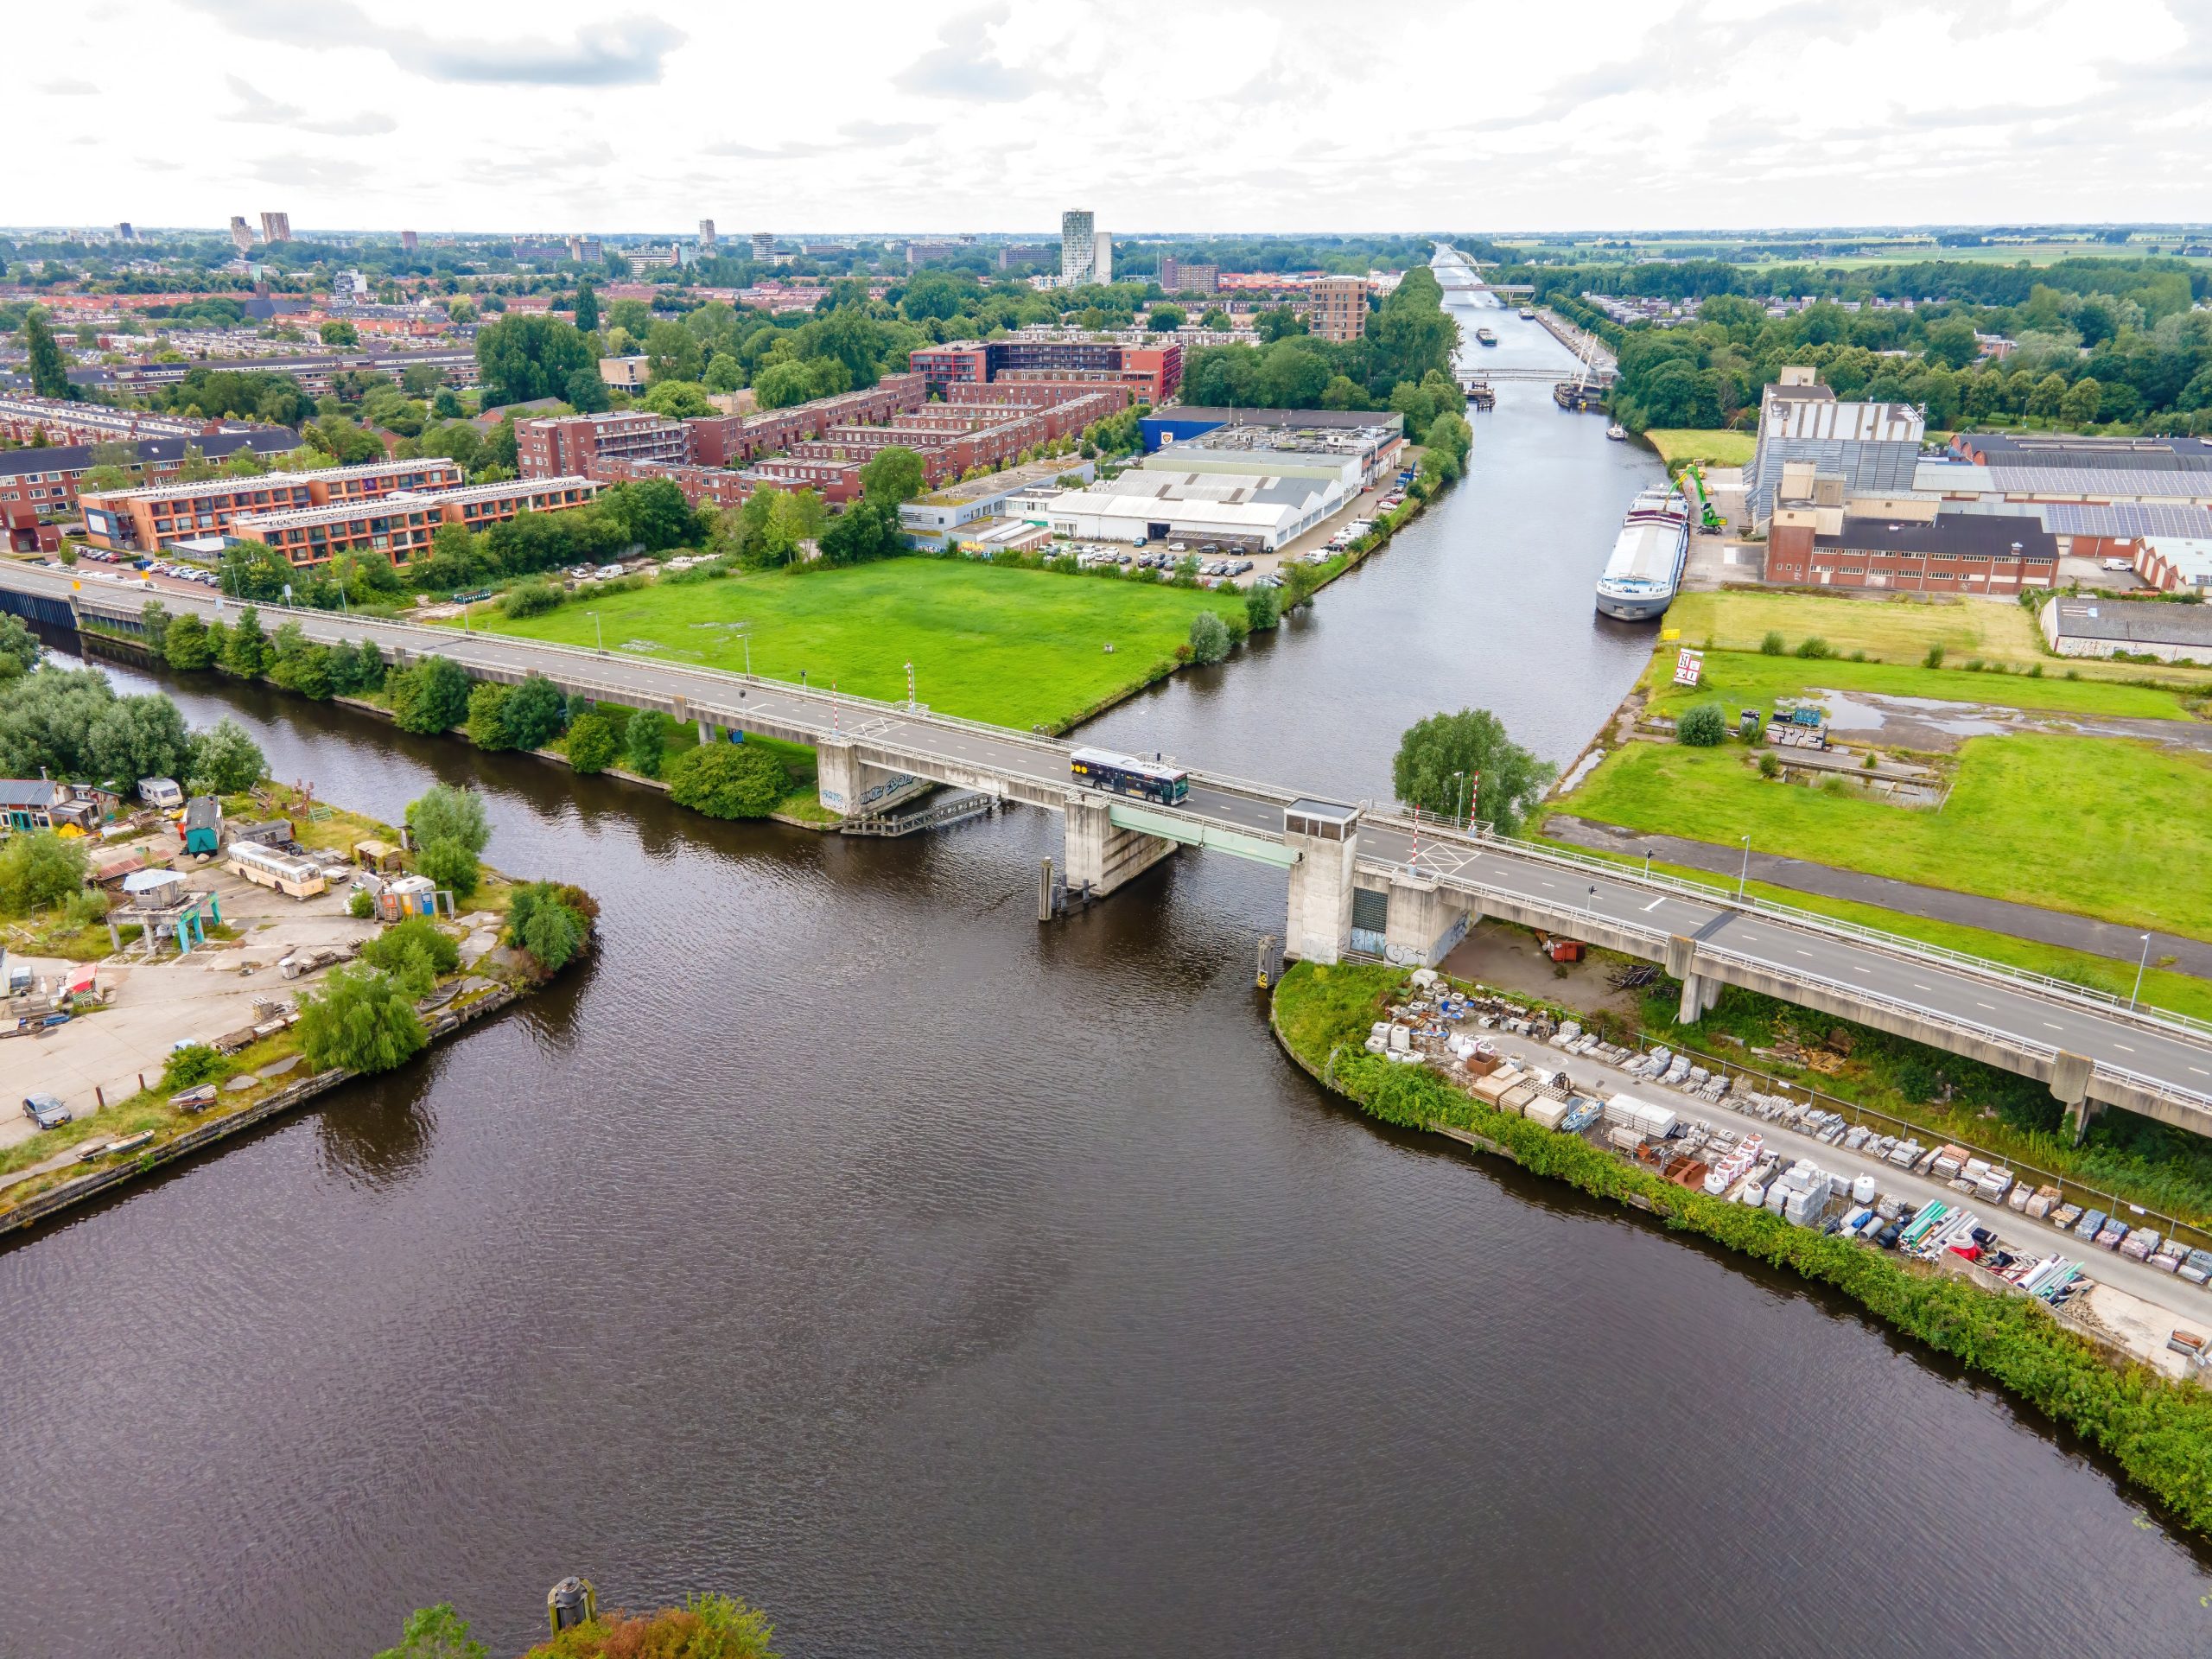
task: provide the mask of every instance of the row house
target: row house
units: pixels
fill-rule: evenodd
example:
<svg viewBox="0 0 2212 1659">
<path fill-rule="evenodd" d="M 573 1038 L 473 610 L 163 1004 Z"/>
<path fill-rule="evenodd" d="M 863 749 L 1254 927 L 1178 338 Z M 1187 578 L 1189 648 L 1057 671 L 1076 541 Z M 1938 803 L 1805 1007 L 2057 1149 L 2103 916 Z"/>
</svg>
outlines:
<svg viewBox="0 0 2212 1659">
<path fill-rule="evenodd" d="M 25 395 L 0 397 L 0 431 L 10 443 L 60 447 L 162 437 L 185 439 L 250 429 L 247 423 L 226 423 L 201 417 L 170 416 L 99 404 Z"/>
<path fill-rule="evenodd" d="M 378 554 L 402 566 L 428 553 L 437 529 L 449 524 L 477 531 L 512 519 L 523 512 L 557 512 L 588 504 L 601 489 L 599 480 L 581 476 L 531 480 L 515 480 L 422 493 L 404 490 L 369 501 L 341 503 L 241 517 L 232 529 L 241 540 L 259 542 L 283 555 L 294 567 L 315 567 L 340 554 Z"/>
<path fill-rule="evenodd" d="M 718 467 L 606 459 L 594 463 L 590 477 L 605 484 L 664 479 L 676 484 L 691 507 L 733 508 L 741 505 L 758 486 L 753 474 Z"/>
<path fill-rule="evenodd" d="M 35 513 L 61 514 L 76 511 L 85 475 L 100 464 L 95 445 L 78 444 L 0 451 L 0 508 L 21 504 Z M 197 451 L 203 460 L 217 463 L 242 452 L 266 457 L 288 453 L 299 448 L 299 439 L 289 428 L 259 428 L 248 432 L 221 434 L 203 439 L 165 438 L 141 439 L 124 446 L 132 452 L 130 460 L 118 462 L 135 488 L 175 480 L 189 451 Z"/>
<path fill-rule="evenodd" d="M 87 539 L 99 547 L 143 551 L 166 550 L 178 541 L 232 532 L 240 517 L 362 502 L 399 492 L 454 487 L 466 483 L 466 474 L 456 462 L 439 456 L 302 472 L 168 484 L 131 490 L 85 493 L 80 499 Z"/>
</svg>

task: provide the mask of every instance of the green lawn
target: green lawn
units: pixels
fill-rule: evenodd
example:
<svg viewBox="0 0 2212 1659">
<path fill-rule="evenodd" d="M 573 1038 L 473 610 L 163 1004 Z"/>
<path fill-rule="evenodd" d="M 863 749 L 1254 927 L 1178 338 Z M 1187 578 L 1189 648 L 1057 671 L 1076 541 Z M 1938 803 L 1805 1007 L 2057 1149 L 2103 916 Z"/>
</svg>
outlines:
<svg viewBox="0 0 2212 1659">
<path fill-rule="evenodd" d="M 2212 890 L 2200 878 L 2212 853 L 2212 761 L 2131 741 L 2037 734 L 1972 739 L 1962 749 L 1954 789 L 1940 813 L 1896 807 L 1855 793 L 1763 780 L 1748 764 L 1746 750 L 1732 742 L 1713 750 L 1637 742 L 1608 757 L 1561 808 L 1592 819 L 1732 846 L 1747 831 L 1755 850 L 2202 938 L 2212 938 Z"/>
<path fill-rule="evenodd" d="M 659 584 L 599 598 L 582 595 L 543 617 L 479 623 L 505 632 L 588 646 L 595 643 L 594 616 L 606 647 L 741 671 L 746 667 L 748 634 L 752 671 L 766 677 L 826 686 L 890 701 L 906 696 L 906 664 L 914 664 L 918 699 L 936 710 L 1025 728 L 1038 723 L 1059 728 L 1119 693 L 1168 671 L 1196 613 L 1206 607 L 1242 619 L 1242 596 L 936 559 L 906 558 L 842 569 L 764 573 L 681 585 Z"/>
<path fill-rule="evenodd" d="M 1658 453 L 1670 472 L 1694 460 L 1709 466 L 1732 467 L 1749 465 L 1756 451 L 1756 437 L 1752 435 L 1727 430 L 1652 429 L 1642 434 Z"/>
<path fill-rule="evenodd" d="M 1654 711 L 1675 714 L 1694 703 L 1719 700 L 1732 713 L 1748 704 L 1770 709 L 1775 697 L 1796 697 L 1820 688 L 2071 714 L 2177 720 L 2190 718 L 2182 696 L 2174 691 L 2106 680 L 2069 681 L 2048 669 L 2041 677 L 2021 673 L 1967 672 L 1954 666 L 1932 671 L 1914 664 L 1815 660 L 1736 652 L 1710 652 L 1705 657 L 1702 683 L 1694 690 L 1673 683 L 1676 652 L 1671 645 L 1657 652 L 1646 677 Z"/>
<path fill-rule="evenodd" d="M 1948 667 L 1956 668 L 1973 658 L 2026 668 L 2041 663 L 2047 678 L 2074 671 L 2083 679 L 2148 680 L 2198 692 L 2212 690 L 2212 670 L 2138 665 L 2055 658 L 2045 653 L 2035 619 L 2018 604 L 1937 596 L 1863 600 L 1783 592 L 1739 590 L 1681 594 L 1665 621 L 1685 644 L 1756 652 L 1768 632 L 1780 632 L 1790 651 L 1808 637 L 1820 637 L 1841 657 L 1858 650 L 1883 663 L 1919 664 L 1932 645 L 1942 645 Z"/>
</svg>

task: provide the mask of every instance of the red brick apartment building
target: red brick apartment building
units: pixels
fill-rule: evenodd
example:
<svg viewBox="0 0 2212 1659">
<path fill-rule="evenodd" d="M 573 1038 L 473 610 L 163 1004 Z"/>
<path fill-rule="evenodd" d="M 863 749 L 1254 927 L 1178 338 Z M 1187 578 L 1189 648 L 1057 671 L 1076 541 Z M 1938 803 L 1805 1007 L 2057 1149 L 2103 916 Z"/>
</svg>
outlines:
<svg viewBox="0 0 2212 1659">
<path fill-rule="evenodd" d="M 585 474 L 599 459 L 680 464 L 692 460 L 690 434 L 683 424 L 648 411 L 629 410 L 528 420 L 515 423 L 519 474 L 525 479 Z"/>
<path fill-rule="evenodd" d="M 1183 369 L 1181 346 L 1173 341 L 1142 346 L 1077 338 L 1017 339 L 986 342 L 965 341 L 919 348 L 910 353 L 910 368 L 924 377 L 931 396 L 948 397 L 950 386 L 991 384 L 1004 376 L 1035 372 L 1054 376 L 1077 372 L 1111 374 L 1130 387 L 1133 394 L 1157 405 L 1179 388 Z"/>
<path fill-rule="evenodd" d="M 515 518 L 519 512 L 559 511 L 588 504 L 601 487 L 595 479 L 571 476 L 536 480 L 515 480 L 423 493 L 403 491 L 376 498 L 245 516 L 236 519 L 232 531 L 243 540 L 257 541 L 276 550 L 296 567 L 318 566 L 340 553 L 378 553 L 403 566 L 428 551 L 435 531 L 442 524 L 458 524 L 475 531 Z"/>
<path fill-rule="evenodd" d="M 93 444 L 0 451 L 0 506 L 21 503 L 39 512 L 64 513 L 75 510 L 83 478 L 99 463 Z M 188 441 L 182 438 L 143 438 L 127 444 L 133 459 L 121 464 L 135 487 L 173 481 L 181 470 L 188 448 L 199 450 L 206 460 L 218 462 L 243 450 L 260 455 L 277 455 L 298 448 L 299 440 L 289 428 L 267 428 Z"/>
<path fill-rule="evenodd" d="M 165 550 L 180 540 L 232 532 L 241 516 L 355 504 L 403 491 L 449 488 L 466 484 L 466 472 L 449 459 L 429 457 L 305 472 L 170 484 L 139 489 L 85 493 L 81 499 L 87 538 L 98 546 L 144 551 Z"/>
<path fill-rule="evenodd" d="M 2057 540 L 2031 517 L 1978 513 L 1939 513 L 1928 521 L 1840 516 L 1834 530 L 1821 529 L 1811 509 L 1777 507 L 1769 533 L 1764 580 L 1772 584 L 2015 594 L 2025 588 L 2056 585 Z"/>
</svg>

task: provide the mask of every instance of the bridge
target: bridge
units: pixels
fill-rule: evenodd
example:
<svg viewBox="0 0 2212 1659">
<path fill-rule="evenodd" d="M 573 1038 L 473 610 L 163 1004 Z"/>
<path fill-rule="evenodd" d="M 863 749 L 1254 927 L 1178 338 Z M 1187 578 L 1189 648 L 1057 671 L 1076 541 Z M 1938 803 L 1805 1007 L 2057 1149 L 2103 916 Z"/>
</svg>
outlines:
<svg viewBox="0 0 2212 1659">
<path fill-rule="evenodd" d="M 2077 1134 L 2107 1105 L 2212 1135 L 2212 1024 L 2137 1007 L 2088 988 L 1690 881 L 1653 876 L 1581 854 L 1408 818 L 1393 807 L 1307 798 L 1287 787 L 1192 769 L 1188 799 L 1173 809 L 1072 786 L 1067 742 L 927 710 L 736 673 L 561 645 L 315 611 L 285 611 L 311 640 L 372 640 L 394 665 L 442 654 L 477 678 L 512 683 L 539 672 L 572 697 L 662 710 L 697 724 L 702 741 L 740 731 L 815 747 L 823 805 L 852 819 L 880 820 L 938 785 L 1060 814 L 1065 824 L 1064 880 L 1068 889 L 1101 899 L 1185 847 L 1202 848 L 1287 871 L 1287 954 L 1325 963 L 1362 954 L 1407 963 L 1433 963 L 1486 916 L 1557 932 L 1660 963 L 1681 984 L 1681 1019 L 1694 1022 L 1732 984 L 2034 1077 L 2069 1107 Z M 0 607 L 64 626 L 86 620 L 133 631 L 151 590 L 117 579 L 10 563 L 0 567 Z M 216 620 L 238 607 L 214 596 L 162 592 L 168 608 Z"/>
</svg>

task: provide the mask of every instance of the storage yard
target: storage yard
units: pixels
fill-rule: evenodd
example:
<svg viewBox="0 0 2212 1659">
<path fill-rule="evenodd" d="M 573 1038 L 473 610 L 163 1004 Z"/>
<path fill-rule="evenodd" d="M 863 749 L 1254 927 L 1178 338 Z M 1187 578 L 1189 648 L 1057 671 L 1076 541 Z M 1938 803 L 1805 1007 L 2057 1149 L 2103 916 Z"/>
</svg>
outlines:
<svg viewBox="0 0 2212 1659">
<path fill-rule="evenodd" d="M 2035 1296 L 2072 1326 L 2167 1374 L 2212 1382 L 2202 1361 L 2212 1324 L 2212 1250 L 2164 1236 L 2157 1229 L 2064 1200 L 2057 1186 L 2035 1183 L 1960 1146 L 1879 1133 L 1804 1100 L 1756 1091 L 1662 1046 L 1639 1052 L 1478 987 L 1463 988 L 1425 968 L 1408 976 L 1404 994 L 1370 1029 L 1364 1047 L 1398 1064 L 1426 1065 L 1489 1105 L 1637 1162 L 1681 1185 L 1770 1211 L 1791 1223 L 1963 1273 L 1993 1291 Z"/>
</svg>

